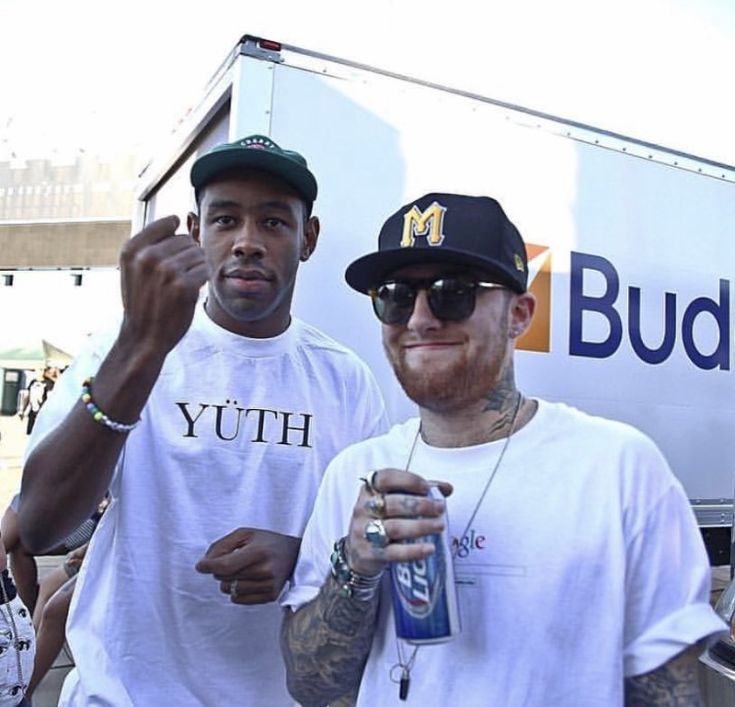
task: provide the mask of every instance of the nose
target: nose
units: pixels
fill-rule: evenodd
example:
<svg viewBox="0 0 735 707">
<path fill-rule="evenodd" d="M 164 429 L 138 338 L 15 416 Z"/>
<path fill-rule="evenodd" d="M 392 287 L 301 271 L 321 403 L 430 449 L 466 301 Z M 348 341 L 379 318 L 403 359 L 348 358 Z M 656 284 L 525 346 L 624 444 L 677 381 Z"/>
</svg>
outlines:
<svg viewBox="0 0 735 707">
<path fill-rule="evenodd" d="M 417 292 L 412 314 L 406 325 L 407 328 L 420 334 L 429 331 L 439 328 L 442 324 L 434 315 L 430 308 L 428 300 L 428 294 L 426 290 L 422 289 Z"/>
<path fill-rule="evenodd" d="M 260 233 L 256 223 L 249 220 L 244 220 L 240 228 L 235 231 L 232 244 L 232 252 L 236 257 L 245 258 L 251 257 L 262 258 L 266 253 L 265 243 Z"/>
</svg>

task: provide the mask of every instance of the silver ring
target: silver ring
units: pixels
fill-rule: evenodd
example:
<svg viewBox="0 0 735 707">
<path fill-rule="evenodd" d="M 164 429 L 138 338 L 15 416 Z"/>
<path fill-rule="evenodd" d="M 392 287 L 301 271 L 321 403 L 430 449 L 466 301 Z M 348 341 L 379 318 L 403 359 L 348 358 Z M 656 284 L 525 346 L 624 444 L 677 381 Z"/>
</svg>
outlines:
<svg viewBox="0 0 735 707">
<path fill-rule="evenodd" d="M 381 549 L 387 546 L 389 542 L 389 539 L 382 520 L 378 519 L 375 519 L 368 522 L 365 527 L 364 536 L 367 542 L 370 543 L 373 547 Z"/>
<path fill-rule="evenodd" d="M 237 590 L 238 580 L 236 579 L 230 583 L 229 592 L 229 593 L 231 597 L 238 597 L 238 592 Z"/>
</svg>

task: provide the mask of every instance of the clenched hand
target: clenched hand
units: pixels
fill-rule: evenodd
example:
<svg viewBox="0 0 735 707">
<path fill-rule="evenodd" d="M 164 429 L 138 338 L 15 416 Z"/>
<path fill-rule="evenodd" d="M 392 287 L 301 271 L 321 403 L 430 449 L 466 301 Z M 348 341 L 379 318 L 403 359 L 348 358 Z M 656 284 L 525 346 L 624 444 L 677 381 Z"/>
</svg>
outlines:
<svg viewBox="0 0 735 707">
<path fill-rule="evenodd" d="M 143 348 L 145 352 L 164 355 L 170 351 L 187 331 L 192 321 L 200 289 L 208 279 L 208 271 L 202 249 L 189 235 L 176 233 L 179 223 L 177 216 L 170 216 L 152 222 L 124 245 L 121 254 L 121 277 L 124 318 L 119 339 Z"/>
<path fill-rule="evenodd" d="M 243 604 L 258 604 L 271 602 L 277 599 L 285 583 L 292 573 L 300 546 L 300 538 L 255 528 L 239 528 L 211 544 L 204 557 L 196 564 L 196 571 L 213 575 L 220 583 L 220 591 L 230 595 L 232 603 Z"/>
</svg>

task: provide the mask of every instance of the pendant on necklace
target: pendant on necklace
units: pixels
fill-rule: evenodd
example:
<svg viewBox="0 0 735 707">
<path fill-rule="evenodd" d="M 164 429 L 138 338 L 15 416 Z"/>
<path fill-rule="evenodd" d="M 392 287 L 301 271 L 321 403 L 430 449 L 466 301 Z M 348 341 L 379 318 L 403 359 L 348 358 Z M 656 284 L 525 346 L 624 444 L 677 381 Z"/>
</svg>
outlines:
<svg viewBox="0 0 735 707">
<path fill-rule="evenodd" d="M 407 698 L 410 684 L 410 678 L 408 670 L 405 668 L 403 668 L 399 684 L 399 699 L 404 702 Z"/>
</svg>

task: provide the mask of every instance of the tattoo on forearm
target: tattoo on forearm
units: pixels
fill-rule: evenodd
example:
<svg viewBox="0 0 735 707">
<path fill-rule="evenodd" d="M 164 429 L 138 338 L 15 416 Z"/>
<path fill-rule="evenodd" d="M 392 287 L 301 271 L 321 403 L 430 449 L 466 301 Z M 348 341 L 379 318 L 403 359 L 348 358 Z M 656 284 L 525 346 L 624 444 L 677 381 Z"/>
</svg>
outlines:
<svg viewBox="0 0 735 707">
<path fill-rule="evenodd" d="M 703 647 L 703 643 L 688 649 L 657 669 L 645 674 L 626 679 L 625 684 L 625 707 L 704 707 L 697 678 L 697 658 Z"/>
<path fill-rule="evenodd" d="M 355 707 L 357 700 L 357 692 L 348 694 L 347 694 L 338 699 L 331 701 L 329 707 Z"/>
<path fill-rule="evenodd" d="M 353 606 L 354 602 L 340 600 L 340 597 L 336 597 L 323 605 L 323 616 L 326 626 L 337 634 L 347 637 L 353 637 L 358 635 L 363 623 L 359 620 L 360 614 L 357 615 Z"/>
<path fill-rule="evenodd" d="M 281 645 L 287 670 L 288 687 L 293 697 L 305 707 L 323 705 L 348 693 L 356 693 L 373 638 L 378 605 L 378 597 L 367 603 L 342 596 L 336 583 L 330 577 L 314 600 L 295 612 L 286 611 L 281 636 Z"/>
</svg>

